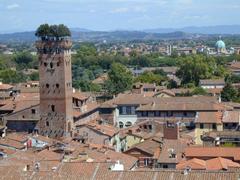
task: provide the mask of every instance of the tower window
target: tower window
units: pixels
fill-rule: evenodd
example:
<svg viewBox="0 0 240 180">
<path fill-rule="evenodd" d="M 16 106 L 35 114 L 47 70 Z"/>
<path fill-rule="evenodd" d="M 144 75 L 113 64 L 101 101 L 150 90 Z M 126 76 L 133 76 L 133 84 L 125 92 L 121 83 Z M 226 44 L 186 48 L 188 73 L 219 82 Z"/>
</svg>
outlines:
<svg viewBox="0 0 240 180">
<path fill-rule="evenodd" d="M 50 67 L 52 70 L 53 66 L 53 63 L 51 61 L 50 63 Z"/>
<path fill-rule="evenodd" d="M 46 84 L 46 87 L 49 88 L 49 84 Z"/>
<path fill-rule="evenodd" d="M 31 109 L 32 114 L 36 114 L 36 110 L 35 109 Z"/>
<path fill-rule="evenodd" d="M 47 67 L 47 63 L 45 62 L 44 61 L 44 66 Z"/>
<path fill-rule="evenodd" d="M 55 106 L 53 105 L 51 105 L 51 108 L 52 112 L 55 112 Z"/>
<path fill-rule="evenodd" d="M 59 84 L 57 82 L 56 87 L 59 88 Z"/>
<path fill-rule="evenodd" d="M 49 126 L 49 122 L 47 120 L 46 122 L 46 126 Z"/>
<path fill-rule="evenodd" d="M 60 64 L 59 60 L 57 63 L 57 66 L 61 65 Z"/>
</svg>

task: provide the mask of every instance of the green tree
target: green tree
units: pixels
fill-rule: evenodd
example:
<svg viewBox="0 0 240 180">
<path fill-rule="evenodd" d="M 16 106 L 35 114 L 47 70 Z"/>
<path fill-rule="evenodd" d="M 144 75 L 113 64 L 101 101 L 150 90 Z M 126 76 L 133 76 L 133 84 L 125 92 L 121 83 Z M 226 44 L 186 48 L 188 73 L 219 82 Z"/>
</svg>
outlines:
<svg viewBox="0 0 240 180">
<path fill-rule="evenodd" d="M 194 89 L 191 94 L 194 95 L 207 95 L 207 94 L 206 90 L 201 87 L 198 87 L 194 88 Z"/>
<path fill-rule="evenodd" d="M 148 72 L 145 72 L 137 77 L 135 80 L 135 82 L 150 83 L 156 83 L 157 85 L 161 85 L 161 82 L 167 79 L 164 78 L 164 77 L 158 74 L 154 74 L 153 72 L 146 71 Z"/>
<path fill-rule="evenodd" d="M 39 79 L 39 73 L 37 72 L 35 72 L 31 74 L 30 73 L 30 77 L 29 75 L 31 81 L 38 81 Z"/>
<path fill-rule="evenodd" d="M 97 56 L 97 51 L 96 47 L 92 44 L 88 43 L 84 43 L 80 45 L 80 47 L 77 52 L 77 57 L 82 58 L 84 58 L 88 56 Z"/>
<path fill-rule="evenodd" d="M 14 70 L 9 69 L 5 69 L 5 70 L 0 71 L 0 79 L 5 83 L 17 83 L 26 81 L 27 77 L 23 74 Z"/>
<path fill-rule="evenodd" d="M 37 29 L 35 33 L 35 36 L 40 37 L 44 40 L 48 37 L 46 36 L 49 36 L 50 32 L 50 26 L 47 24 L 43 24 L 41 25 L 37 28 Z"/>
<path fill-rule="evenodd" d="M 123 65 L 119 63 L 113 63 L 108 73 L 108 75 L 109 79 L 105 82 L 105 87 L 107 92 L 112 95 L 116 95 L 132 88 L 133 82 L 133 77 L 130 71 Z"/>
<path fill-rule="evenodd" d="M 221 92 L 221 97 L 223 101 L 236 101 L 238 97 L 238 93 L 236 89 L 233 87 L 231 83 L 227 83 L 223 89 L 222 94 Z"/>
<path fill-rule="evenodd" d="M 177 72 L 177 76 L 182 80 L 182 84 L 193 83 L 197 86 L 199 82 L 200 79 L 206 79 L 211 77 L 213 73 L 214 69 L 213 69 L 215 65 L 214 64 L 213 59 L 206 59 L 206 57 L 197 55 L 195 56 L 187 56 L 186 58 L 182 58 L 180 62 L 180 67 L 178 71 Z"/>
<path fill-rule="evenodd" d="M 17 64 L 17 68 L 20 69 L 29 68 L 33 68 L 32 66 L 34 65 L 34 61 L 36 61 L 36 58 L 29 53 L 30 52 L 24 51 L 23 52 L 19 52 L 15 54 L 14 54 L 13 58 L 14 60 Z"/>
<path fill-rule="evenodd" d="M 46 40 L 50 38 L 50 37 L 54 37 L 58 40 L 61 37 L 71 36 L 71 33 L 68 27 L 62 24 L 58 25 L 53 25 L 43 24 L 41 25 L 37 28 L 37 29 L 35 33 L 35 37 L 36 36 L 40 38 L 42 38 L 42 40 Z"/>
</svg>

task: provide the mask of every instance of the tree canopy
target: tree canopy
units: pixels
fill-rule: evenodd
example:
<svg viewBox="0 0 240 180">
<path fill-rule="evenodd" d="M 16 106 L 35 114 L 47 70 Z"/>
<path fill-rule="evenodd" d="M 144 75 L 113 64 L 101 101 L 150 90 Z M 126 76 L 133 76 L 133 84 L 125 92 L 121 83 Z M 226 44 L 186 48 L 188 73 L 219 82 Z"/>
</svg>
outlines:
<svg viewBox="0 0 240 180">
<path fill-rule="evenodd" d="M 108 93 L 112 95 L 116 95 L 132 88 L 133 82 L 133 77 L 130 71 L 123 65 L 119 63 L 113 63 L 111 66 L 111 68 L 108 73 L 108 75 L 109 79 L 105 82 L 105 85 L 107 92 Z"/>
<path fill-rule="evenodd" d="M 239 94 L 237 90 L 233 87 L 231 83 L 228 82 L 223 89 L 222 94 L 221 92 L 221 97 L 223 101 L 228 101 L 239 102 Z"/>
<path fill-rule="evenodd" d="M 177 72 L 177 76 L 182 80 L 182 84 L 185 85 L 191 83 L 193 83 L 196 87 L 199 83 L 200 78 L 201 79 L 205 79 L 217 77 L 224 77 L 227 73 L 225 69 L 222 65 L 219 65 L 213 57 L 209 57 L 202 55 L 195 55 L 193 56 L 189 56 L 180 58 L 178 62 L 179 64 L 179 69 Z"/>
<path fill-rule="evenodd" d="M 53 25 L 43 24 L 39 26 L 35 33 L 35 36 L 42 38 L 42 40 L 45 40 L 50 38 L 54 38 L 59 39 L 60 37 L 64 37 L 71 36 L 71 33 L 68 27 L 62 24 L 58 25 Z"/>
</svg>

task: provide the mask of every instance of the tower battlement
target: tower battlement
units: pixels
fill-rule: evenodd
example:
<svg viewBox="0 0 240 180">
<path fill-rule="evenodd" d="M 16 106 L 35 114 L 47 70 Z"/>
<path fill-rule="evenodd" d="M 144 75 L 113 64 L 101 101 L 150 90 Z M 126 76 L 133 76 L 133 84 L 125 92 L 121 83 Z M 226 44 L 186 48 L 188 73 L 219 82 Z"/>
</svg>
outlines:
<svg viewBox="0 0 240 180">
<path fill-rule="evenodd" d="M 67 50 L 71 49 L 72 45 L 72 43 L 70 39 L 65 39 L 61 40 L 40 40 L 36 41 L 35 45 L 38 51 L 41 51 L 45 49 L 60 48 L 66 50 Z"/>
</svg>

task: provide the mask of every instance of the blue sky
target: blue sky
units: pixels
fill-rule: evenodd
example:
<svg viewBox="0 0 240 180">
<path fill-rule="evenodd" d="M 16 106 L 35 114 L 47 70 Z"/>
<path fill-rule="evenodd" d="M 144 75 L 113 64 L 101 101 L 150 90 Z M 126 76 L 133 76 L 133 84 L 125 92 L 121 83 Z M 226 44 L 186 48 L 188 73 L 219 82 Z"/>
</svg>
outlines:
<svg viewBox="0 0 240 180">
<path fill-rule="evenodd" d="M 56 24 L 63 23 L 71 27 L 75 27 L 86 28 L 94 30 L 115 30 L 120 29 L 137 30 L 157 28 L 181 27 L 190 26 L 232 25 L 239 24 L 240 10 L 240 0 L 0 0 L 0 32 L 10 32 L 26 30 L 34 30 L 39 24 L 44 23 Z"/>
</svg>

